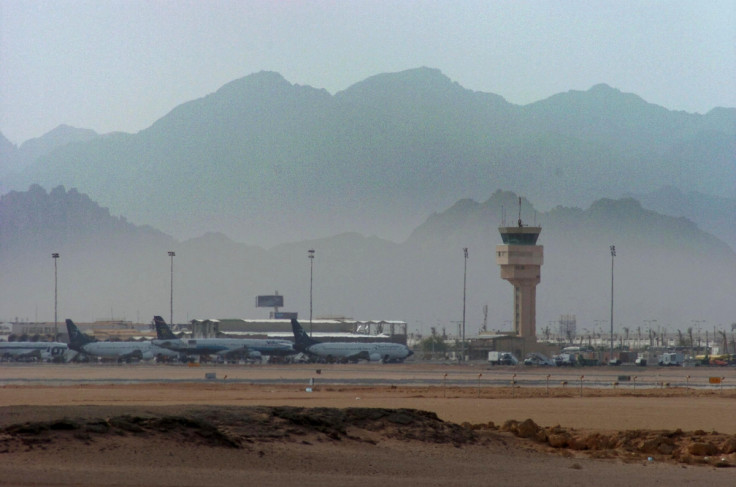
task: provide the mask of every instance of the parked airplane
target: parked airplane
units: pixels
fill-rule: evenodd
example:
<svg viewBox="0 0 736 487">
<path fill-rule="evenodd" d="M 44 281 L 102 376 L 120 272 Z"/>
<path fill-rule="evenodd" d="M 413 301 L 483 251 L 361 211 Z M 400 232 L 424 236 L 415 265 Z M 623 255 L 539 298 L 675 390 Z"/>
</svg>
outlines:
<svg viewBox="0 0 736 487">
<path fill-rule="evenodd" d="M 57 342 L 45 342 L 41 341 L 37 342 L 26 341 L 8 342 L 3 342 L 0 342 L 0 357 L 4 360 L 24 361 L 25 360 L 63 360 L 64 356 L 68 349 L 67 343 Z"/>
<path fill-rule="evenodd" d="M 330 361 L 355 361 L 362 360 L 392 362 L 401 362 L 414 353 L 406 346 L 398 343 L 382 342 L 320 342 L 309 337 L 295 318 L 291 320 L 295 343 L 294 348 L 298 351 Z"/>
<path fill-rule="evenodd" d="M 191 355 L 219 355 L 223 356 L 242 355 L 250 359 L 260 360 L 262 355 L 277 356 L 296 354 L 291 342 L 287 340 L 239 338 L 208 338 L 188 339 L 176 337 L 161 316 L 154 316 L 154 322 L 157 333 L 157 339 L 152 342 L 159 346 L 181 353 Z"/>
<path fill-rule="evenodd" d="M 180 356 L 176 352 L 154 345 L 151 341 L 131 342 L 100 342 L 79 330 L 71 319 L 66 319 L 66 324 L 69 337 L 69 348 L 77 352 L 105 359 L 114 359 L 119 361 L 142 360 L 150 360 L 160 356 L 173 358 Z"/>
</svg>

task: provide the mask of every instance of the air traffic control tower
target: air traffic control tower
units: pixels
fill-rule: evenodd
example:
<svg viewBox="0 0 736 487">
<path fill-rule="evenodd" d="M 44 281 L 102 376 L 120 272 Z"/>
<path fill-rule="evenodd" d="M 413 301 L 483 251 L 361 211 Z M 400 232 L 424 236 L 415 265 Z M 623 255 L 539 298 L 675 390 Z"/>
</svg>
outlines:
<svg viewBox="0 0 736 487">
<path fill-rule="evenodd" d="M 541 227 L 524 226 L 519 218 L 517 227 L 498 227 L 504 244 L 496 246 L 496 262 L 500 266 L 501 278 L 510 282 L 514 287 L 514 333 L 526 341 L 536 341 L 536 286 L 540 283 L 541 269 L 543 262 L 543 246 L 535 245 L 541 231 Z"/>
</svg>

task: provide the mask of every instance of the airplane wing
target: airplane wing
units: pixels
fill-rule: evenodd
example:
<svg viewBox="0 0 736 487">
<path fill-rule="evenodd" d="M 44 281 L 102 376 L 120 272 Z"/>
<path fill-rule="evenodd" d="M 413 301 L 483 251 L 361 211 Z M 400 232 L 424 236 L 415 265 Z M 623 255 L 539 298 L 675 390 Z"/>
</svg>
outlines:
<svg viewBox="0 0 736 487">
<path fill-rule="evenodd" d="M 366 360 L 370 361 L 371 360 L 371 356 L 369 352 L 365 350 L 356 353 L 345 357 L 346 360 L 351 361 Z"/>
<path fill-rule="evenodd" d="M 229 360 L 240 360 L 238 359 L 261 361 L 262 357 L 261 353 L 255 350 L 252 350 L 247 347 L 243 346 L 243 347 L 225 350 L 218 353 L 224 357 Z"/>
<path fill-rule="evenodd" d="M 143 359 L 143 354 L 139 348 L 128 353 L 120 355 L 118 358 L 118 361 L 123 361 L 128 362 L 136 360 L 138 361 Z"/>
<path fill-rule="evenodd" d="M 42 359 L 42 355 L 40 350 L 19 349 L 16 352 L 7 354 L 15 361 L 29 361 L 36 360 L 40 361 Z"/>
<path fill-rule="evenodd" d="M 194 339 L 192 340 L 187 340 L 173 339 L 171 340 L 154 340 L 153 344 L 163 348 L 188 355 L 209 355 L 226 353 L 230 350 L 226 347 L 221 345 L 209 344 L 203 341 Z"/>
</svg>

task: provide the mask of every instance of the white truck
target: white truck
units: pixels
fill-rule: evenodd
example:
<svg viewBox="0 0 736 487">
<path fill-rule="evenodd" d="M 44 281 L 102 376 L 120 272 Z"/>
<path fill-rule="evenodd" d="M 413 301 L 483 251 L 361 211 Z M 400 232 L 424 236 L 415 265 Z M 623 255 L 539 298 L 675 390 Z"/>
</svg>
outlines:
<svg viewBox="0 0 736 487">
<path fill-rule="evenodd" d="M 509 352 L 499 351 L 488 351 L 488 362 L 493 365 L 518 365 L 518 360 L 513 354 Z"/>
<path fill-rule="evenodd" d="M 569 353 L 561 353 L 552 357 L 557 366 L 574 366 L 576 363 L 576 355 Z"/>
<path fill-rule="evenodd" d="M 676 352 L 666 352 L 659 356 L 658 364 L 661 366 L 682 366 L 684 362 L 684 358 L 683 354 Z"/>
</svg>

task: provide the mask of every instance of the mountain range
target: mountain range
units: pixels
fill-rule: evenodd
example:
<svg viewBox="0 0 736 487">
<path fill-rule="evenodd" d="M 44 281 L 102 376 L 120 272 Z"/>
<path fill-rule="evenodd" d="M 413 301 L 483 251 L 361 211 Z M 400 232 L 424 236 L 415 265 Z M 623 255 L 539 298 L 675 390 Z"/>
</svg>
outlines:
<svg viewBox="0 0 736 487">
<path fill-rule="evenodd" d="M 48 191 L 60 185 L 79 190 L 116 215 L 124 215 L 137 225 L 147 224 L 182 240 L 218 231 L 237 241 L 265 247 L 351 231 L 401 242 L 431 213 L 442 211 L 465 197 L 482 202 L 499 187 L 527 196 L 539 210 L 551 211 L 558 206 L 585 208 L 603 198 L 617 199 L 631 195 L 662 214 L 688 217 L 736 249 L 736 229 L 718 222 L 732 222 L 736 196 L 736 108 L 717 108 L 704 115 L 671 111 L 601 83 L 586 91 L 569 91 L 526 106 L 513 105 L 497 95 L 467 90 L 434 68 L 420 68 L 394 73 L 376 75 L 333 95 L 320 89 L 290 83 L 277 73 L 262 71 L 228 83 L 213 94 L 182 104 L 141 132 L 96 135 L 93 131 L 63 127 L 16 147 L 0 136 L 0 190 L 25 191 L 35 183 Z"/>
<path fill-rule="evenodd" d="M 28 191 L 11 191 L 0 198 L 0 320 L 51 320 L 54 312 L 54 285 L 57 278 L 59 320 L 70 318 L 81 321 L 120 319 L 146 322 L 155 314 L 168 316 L 173 283 L 174 321 L 181 322 L 196 318 L 266 318 L 269 310 L 255 307 L 255 296 L 277 292 L 285 297 L 285 311 L 297 311 L 304 320 L 309 312 L 310 280 L 313 287 L 313 315 L 408 321 L 410 332 L 428 333 L 431 326 L 454 334 L 463 315 L 464 247 L 469 249 L 467 264 L 467 334 L 475 334 L 484 324 L 483 307 L 488 306 L 487 330 L 511 331 L 513 293 L 511 285 L 501 279 L 495 260 L 495 246 L 501 242 L 497 226 L 515 224 L 520 213 L 525 223 L 542 225 L 539 243 L 544 246 L 544 263 L 537 292 L 537 329 L 554 328 L 561 314 L 576 314 L 579 334 L 604 333 L 608 329 L 612 273 L 615 269 L 615 329 L 684 331 L 690 327 L 727 329 L 736 319 L 733 291 L 736 287 L 736 254 L 728 245 L 685 218 L 668 216 L 646 209 L 634 198 L 600 199 L 585 209 L 558 206 L 545 213 L 514 193 L 498 190 L 482 203 L 467 198 L 428 216 L 400 243 L 348 232 L 324 238 L 279 244 L 268 249 L 237 242 L 218 232 L 180 241 L 152 227 L 136 225 L 109 211 L 78 190 L 57 187 L 49 192 L 35 184 Z M 57 277 L 51 253 L 58 252 Z M 610 256 L 609 245 L 616 245 L 616 258 Z M 313 262 L 307 258 L 310 248 L 316 250 Z"/>
</svg>

